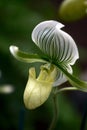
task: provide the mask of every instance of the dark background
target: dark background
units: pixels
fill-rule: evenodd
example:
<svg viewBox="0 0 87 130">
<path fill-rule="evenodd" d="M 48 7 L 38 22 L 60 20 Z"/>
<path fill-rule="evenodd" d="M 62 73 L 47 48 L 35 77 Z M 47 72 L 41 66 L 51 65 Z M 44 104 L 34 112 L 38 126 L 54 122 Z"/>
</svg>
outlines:
<svg viewBox="0 0 87 130">
<path fill-rule="evenodd" d="M 45 1 L 37 0 L 0 0 L 0 68 L 1 72 L 0 83 L 0 87 L 9 84 L 13 86 L 14 90 L 13 92 L 8 94 L 2 93 L 0 93 L 0 130 L 47 130 L 48 127 L 51 121 L 52 116 L 53 112 L 52 105 L 52 99 L 51 95 L 50 98 L 40 107 L 35 110 L 27 110 L 24 105 L 23 100 L 23 94 L 24 90 L 27 80 L 28 74 L 28 70 L 30 66 L 36 66 L 37 70 L 38 70 L 39 63 L 33 64 L 28 64 L 20 62 L 13 58 L 14 57 L 10 54 L 9 47 L 10 45 L 14 45 L 18 46 L 22 50 L 28 52 L 38 52 L 38 50 L 34 44 L 31 39 L 31 34 L 33 29 L 39 22 L 52 19 L 55 20 L 62 22 L 65 26 L 63 29 L 64 30 L 72 36 L 76 42 L 77 45 L 79 50 L 80 58 L 73 67 L 75 75 L 77 75 L 81 78 L 85 80 L 87 80 L 87 17 L 78 20 L 73 22 L 68 22 L 68 23 L 61 20 L 60 19 L 58 15 L 58 11 L 62 0 L 43 0 Z M 81 123 L 84 112 L 87 106 L 87 94 L 82 92 L 77 92 L 71 91 L 73 92 L 65 92 L 58 95 L 58 107 L 59 107 L 58 111 L 59 113 L 57 125 L 55 129 L 56 130 L 80 130 Z M 69 86 L 68 82 L 65 86 L 68 84 Z"/>
</svg>

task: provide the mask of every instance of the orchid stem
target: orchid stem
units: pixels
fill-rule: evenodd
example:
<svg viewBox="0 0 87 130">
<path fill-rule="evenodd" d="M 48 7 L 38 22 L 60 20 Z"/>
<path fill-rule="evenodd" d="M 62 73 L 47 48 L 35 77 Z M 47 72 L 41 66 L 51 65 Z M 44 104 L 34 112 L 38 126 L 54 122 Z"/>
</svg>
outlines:
<svg viewBox="0 0 87 130">
<path fill-rule="evenodd" d="M 56 95 L 57 94 L 64 91 L 69 91 L 76 90 L 80 91 L 78 88 L 74 87 L 66 87 L 64 88 L 59 89 L 56 91 Z"/>
<path fill-rule="evenodd" d="M 55 93 L 53 93 L 53 105 L 54 109 L 53 113 L 54 111 L 53 119 L 48 130 L 54 130 L 55 127 L 57 122 L 58 113 L 58 109 L 57 98 L 57 94 Z"/>
<path fill-rule="evenodd" d="M 57 102 L 58 104 L 57 99 L 57 94 L 64 91 L 68 91 L 69 89 L 69 91 L 74 90 L 78 90 L 78 88 L 74 87 L 65 87 L 67 88 L 62 88 L 58 90 L 56 89 L 57 90 L 53 92 L 53 100 L 54 112 L 53 119 L 50 126 L 48 130 L 54 130 L 55 127 L 57 122 L 58 112 L 58 106 Z"/>
</svg>

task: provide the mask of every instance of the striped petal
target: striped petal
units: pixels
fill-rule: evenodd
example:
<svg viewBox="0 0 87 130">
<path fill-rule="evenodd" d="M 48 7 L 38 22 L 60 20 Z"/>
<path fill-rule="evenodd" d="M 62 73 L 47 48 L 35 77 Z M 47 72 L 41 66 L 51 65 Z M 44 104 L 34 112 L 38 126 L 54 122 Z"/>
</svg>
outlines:
<svg viewBox="0 0 87 130">
<path fill-rule="evenodd" d="M 39 48 L 48 56 L 52 59 L 57 60 L 58 63 L 64 63 L 69 65 L 73 65 L 78 58 L 79 58 L 78 51 L 78 50 L 74 41 L 70 35 L 61 30 L 61 27 L 65 26 L 60 23 L 55 21 L 46 21 L 44 22 L 43 22 L 37 25 L 34 29 L 32 33 L 32 39 Z"/>
<path fill-rule="evenodd" d="M 79 57 L 78 50 L 76 45 L 74 41 L 70 35 L 60 29 L 63 27 L 64 27 L 64 25 L 56 21 L 50 20 L 51 21 L 46 21 L 39 24 L 35 27 L 32 33 L 32 39 L 36 45 L 40 48 L 43 53 L 48 56 L 51 62 L 55 62 L 55 61 L 59 64 L 66 70 L 70 73 L 72 73 L 72 71 L 71 64 L 72 66 Z M 61 81 L 64 82 L 66 81 L 66 79 L 62 72 L 59 69 L 58 73 L 59 71 L 57 78 L 57 79 L 54 84 L 55 85 L 59 84 L 60 83 L 61 85 Z"/>
</svg>

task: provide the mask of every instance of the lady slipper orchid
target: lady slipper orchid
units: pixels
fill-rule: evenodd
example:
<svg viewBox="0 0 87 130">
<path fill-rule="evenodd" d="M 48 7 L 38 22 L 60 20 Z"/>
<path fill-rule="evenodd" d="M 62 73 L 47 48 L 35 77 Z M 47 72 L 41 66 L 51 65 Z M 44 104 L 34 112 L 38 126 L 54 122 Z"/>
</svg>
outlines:
<svg viewBox="0 0 87 130">
<path fill-rule="evenodd" d="M 19 50 L 18 47 L 14 46 L 10 46 L 10 51 L 15 58 L 21 61 L 23 61 L 28 63 L 37 62 L 41 62 L 46 64 L 42 65 L 40 74 L 39 75 L 37 79 L 36 76 L 35 68 L 30 68 L 29 71 L 29 77 L 24 93 L 24 102 L 26 107 L 30 109 L 34 109 L 37 107 L 38 107 L 46 101 L 50 94 L 52 89 L 52 86 L 58 86 L 68 80 L 74 87 L 73 87 L 83 91 L 87 91 L 87 82 L 82 81 L 75 77 L 72 73 L 73 73 L 71 65 L 73 65 L 79 57 L 79 55 L 77 47 L 74 40 L 73 39 L 70 35 L 60 29 L 65 26 L 64 25 L 56 21 L 50 20 L 48 21 L 46 21 L 42 22 L 35 27 L 32 33 L 32 39 L 33 41 L 36 45 L 41 50 L 43 55 L 25 53 Z"/>
</svg>

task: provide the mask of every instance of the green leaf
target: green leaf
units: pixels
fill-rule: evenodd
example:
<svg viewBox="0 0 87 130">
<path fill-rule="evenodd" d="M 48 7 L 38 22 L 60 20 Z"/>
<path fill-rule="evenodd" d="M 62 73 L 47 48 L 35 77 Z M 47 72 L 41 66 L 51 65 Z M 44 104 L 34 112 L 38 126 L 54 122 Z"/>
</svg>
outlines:
<svg viewBox="0 0 87 130">
<path fill-rule="evenodd" d="M 18 60 L 24 62 L 31 63 L 36 62 L 40 62 L 47 63 L 47 61 L 40 56 L 36 54 L 31 54 L 25 53 L 21 51 L 20 51 L 18 47 L 12 45 L 11 47 L 10 45 L 10 51 L 13 56 Z"/>
</svg>

